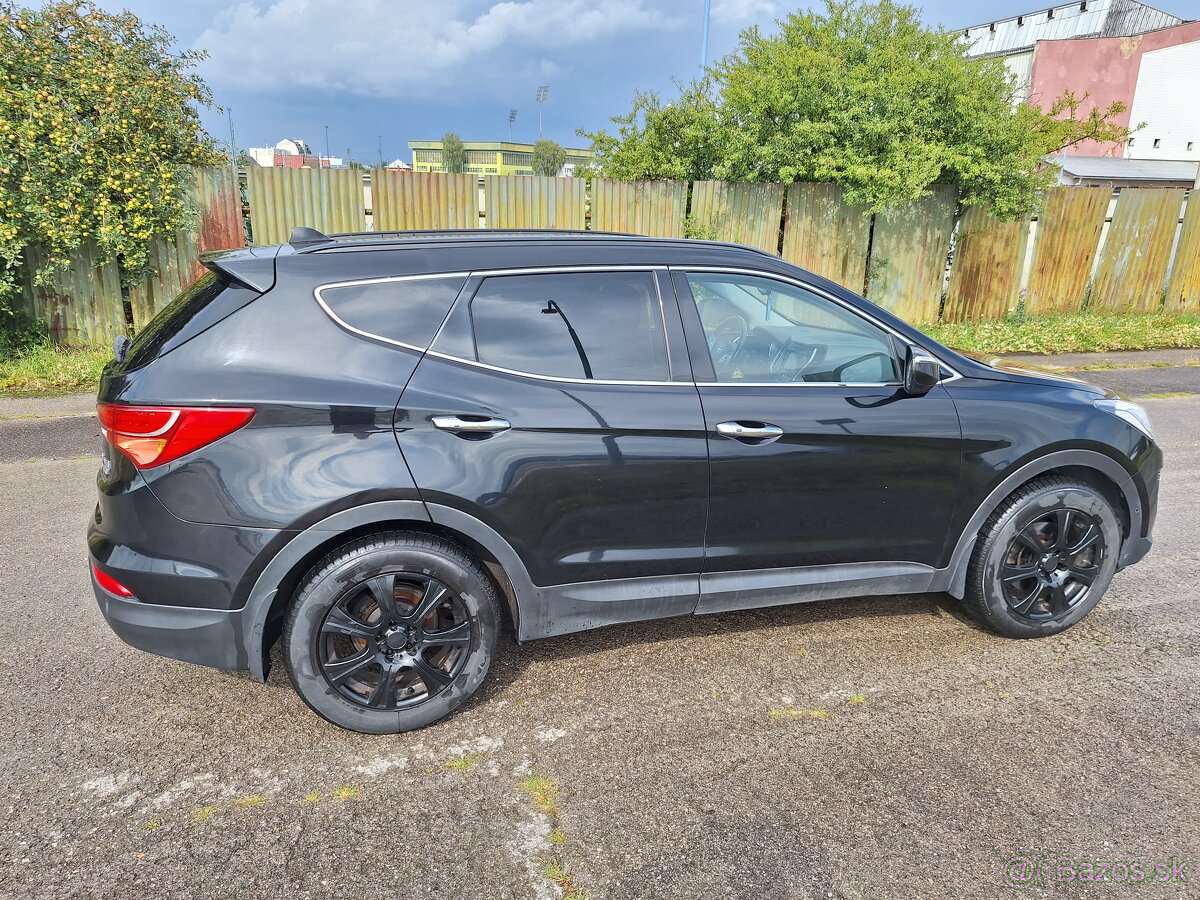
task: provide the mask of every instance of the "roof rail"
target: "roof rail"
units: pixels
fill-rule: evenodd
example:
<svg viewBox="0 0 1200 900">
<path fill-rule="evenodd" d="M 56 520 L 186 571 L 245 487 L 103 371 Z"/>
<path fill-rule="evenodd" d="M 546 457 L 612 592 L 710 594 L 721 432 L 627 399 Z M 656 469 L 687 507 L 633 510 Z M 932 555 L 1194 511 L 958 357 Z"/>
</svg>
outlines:
<svg viewBox="0 0 1200 900">
<path fill-rule="evenodd" d="M 385 245 L 401 243 L 406 239 L 452 240 L 475 237 L 501 238 L 508 236 L 535 235 L 546 238 L 612 238 L 633 241 L 649 241 L 665 243 L 703 243 L 709 245 L 748 250 L 769 256 L 777 256 L 764 250 L 731 242 L 667 237 L 656 237 L 625 232 L 543 228 L 462 228 L 343 232 L 327 235 L 315 229 L 299 226 L 291 232 L 289 243 L 298 253 L 326 251 L 342 248 L 348 249 L 354 244 L 368 245 L 375 244 Z"/>
</svg>

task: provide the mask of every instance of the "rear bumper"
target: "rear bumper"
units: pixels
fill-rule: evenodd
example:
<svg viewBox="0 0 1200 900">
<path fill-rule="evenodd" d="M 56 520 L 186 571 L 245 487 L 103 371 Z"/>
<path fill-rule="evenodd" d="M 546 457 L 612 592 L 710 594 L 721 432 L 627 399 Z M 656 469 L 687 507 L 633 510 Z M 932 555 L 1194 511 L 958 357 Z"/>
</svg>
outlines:
<svg viewBox="0 0 1200 900">
<path fill-rule="evenodd" d="M 126 643 L 141 650 L 187 662 L 226 669 L 246 669 L 248 665 L 241 629 L 241 612 L 224 610 L 151 604 L 114 595 L 101 588 L 92 574 L 92 585 L 100 610 L 111 629 Z"/>
</svg>

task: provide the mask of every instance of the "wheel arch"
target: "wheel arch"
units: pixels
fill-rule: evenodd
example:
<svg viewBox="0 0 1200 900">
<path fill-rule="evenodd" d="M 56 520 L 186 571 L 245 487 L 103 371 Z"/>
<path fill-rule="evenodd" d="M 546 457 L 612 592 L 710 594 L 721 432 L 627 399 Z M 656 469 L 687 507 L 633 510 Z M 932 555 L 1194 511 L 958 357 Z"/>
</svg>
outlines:
<svg viewBox="0 0 1200 900">
<path fill-rule="evenodd" d="M 968 521 L 958 539 L 948 565 L 943 589 L 960 600 L 964 595 L 969 561 L 980 530 L 989 517 L 1009 496 L 1034 479 L 1049 474 L 1065 475 L 1084 481 L 1099 490 L 1114 507 L 1124 531 L 1122 555 L 1130 537 L 1141 534 L 1144 515 L 1144 504 L 1136 484 L 1128 471 L 1112 457 L 1098 451 L 1082 449 L 1058 450 L 1027 462 L 1003 478 L 988 494 Z"/>
<path fill-rule="evenodd" d="M 432 519 L 424 503 L 412 499 L 370 503 L 337 513 L 301 532 L 279 550 L 258 576 L 240 615 L 242 642 L 246 656 L 245 666 L 256 679 L 265 682 L 269 669 L 269 654 L 279 637 L 288 606 L 303 577 L 318 560 L 338 546 L 366 535 L 388 530 L 405 530 L 435 535 L 457 543 L 483 563 L 503 597 L 515 632 L 520 635 L 519 591 L 517 586 L 528 577 L 515 552 L 494 532 L 482 525 L 466 530 Z M 514 561 L 519 571 L 513 572 Z"/>
</svg>

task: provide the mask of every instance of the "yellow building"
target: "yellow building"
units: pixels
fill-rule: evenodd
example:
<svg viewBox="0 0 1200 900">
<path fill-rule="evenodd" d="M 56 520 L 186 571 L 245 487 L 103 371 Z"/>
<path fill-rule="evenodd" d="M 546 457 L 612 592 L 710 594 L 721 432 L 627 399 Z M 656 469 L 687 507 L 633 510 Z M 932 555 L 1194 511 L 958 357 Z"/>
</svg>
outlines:
<svg viewBox="0 0 1200 900">
<path fill-rule="evenodd" d="M 463 141 L 466 160 L 465 171 L 472 174 L 532 175 L 533 144 L 506 142 L 485 142 Z M 413 172 L 444 172 L 442 157 L 442 140 L 430 141 L 409 141 L 413 162 Z M 571 174 L 576 166 L 587 164 L 593 158 L 590 150 L 565 148 L 566 156 L 563 174 Z"/>
</svg>

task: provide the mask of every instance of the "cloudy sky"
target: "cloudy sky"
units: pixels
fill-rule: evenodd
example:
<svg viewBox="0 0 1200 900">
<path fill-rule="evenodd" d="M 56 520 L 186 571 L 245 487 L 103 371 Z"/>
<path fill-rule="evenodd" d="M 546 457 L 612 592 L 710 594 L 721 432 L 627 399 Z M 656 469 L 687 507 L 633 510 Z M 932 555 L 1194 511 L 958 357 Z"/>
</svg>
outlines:
<svg viewBox="0 0 1200 900">
<path fill-rule="evenodd" d="M 103 8 L 128 8 L 145 19 L 165 26 L 181 45 L 209 53 L 200 69 L 220 105 L 231 111 L 239 147 L 264 146 L 286 137 L 304 137 L 317 153 L 324 151 L 327 124 L 332 153 L 370 162 L 378 159 L 380 142 L 385 159 L 410 158 L 407 140 L 435 139 L 452 130 L 467 140 L 507 139 L 509 109 L 519 109 L 513 138 L 534 141 L 538 130 L 537 85 L 551 86 L 544 110 L 544 134 L 568 146 L 586 146 L 575 130 L 603 128 L 611 115 L 627 111 L 636 88 L 672 92 L 672 80 L 689 80 L 699 71 L 703 0 L 242 0 L 98 0 Z M 713 0 L 709 60 L 732 50 L 739 30 L 755 24 L 769 29 L 776 18 L 802 5 L 795 0 Z M 1034 0 L 927 0 L 925 20 L 955 28 L 1038 9 Z M 1159 6 L 1185 18 L 1200 18 L 1200 0 L 1159 0 Z M 228 127 L 222 115 L 209 111 L 204 120 L 213 136 L 228 141 Z"/>
</svg>

